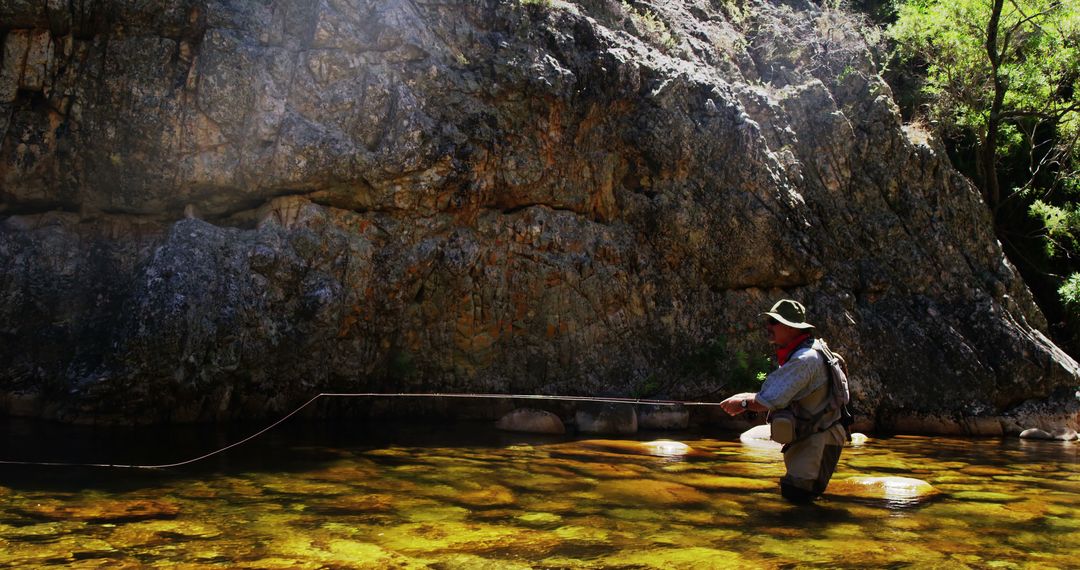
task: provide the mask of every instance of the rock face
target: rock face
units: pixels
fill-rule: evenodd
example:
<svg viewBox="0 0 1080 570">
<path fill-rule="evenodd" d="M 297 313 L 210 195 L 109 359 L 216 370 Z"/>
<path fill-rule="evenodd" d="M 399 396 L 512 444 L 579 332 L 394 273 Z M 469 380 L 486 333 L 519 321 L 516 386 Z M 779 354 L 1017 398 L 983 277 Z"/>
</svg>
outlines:
<svg viewBox="0 0 1080 570">
<path fill-rule="evenodd" d="M 1017 431 L 1016 410 L 1038 409 L 1076 428 L 1077 364 L 1044 337 L 1045 321 L 991 233 L 986 207 L 933 141 L 902 123 L 889 93 L 844 14 L 802 2 L 682 2 L 393 0 L 104 2 L 0 2 L 0 389 L 0 404 L 11 413 L 87 422 L 183 421 L 263 416 L 289 410 L 319 391 L 451 391 L 596 394 L 658 393 L 670 398 L 713 398 L 767 349 L 758 314 L 781 295 L 803 300 L 822 334 L 849 360 L 857 413 L 880 429 Z"/>
</svg>

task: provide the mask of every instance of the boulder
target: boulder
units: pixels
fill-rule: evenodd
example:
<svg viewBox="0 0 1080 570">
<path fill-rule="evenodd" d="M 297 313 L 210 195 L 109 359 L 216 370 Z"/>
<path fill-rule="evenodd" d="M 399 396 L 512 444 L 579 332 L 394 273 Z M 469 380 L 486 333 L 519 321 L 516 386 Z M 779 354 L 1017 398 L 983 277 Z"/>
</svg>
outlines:
<svg viewBox="0 0 1080 570">
<path fill-rule="evenodd" d="M 520 408 L 507 413 L 496 422 L 496 428 L 505 431 L 521 432 L 541 434 L 565 434 L 566 430 L 562 420 L 555 414 L 547 411 L 528 408 Z"/>
<path fill-rule="evenodd" d="M 827 496 L 875 501 L 879 501 L 890 506 L 913 506 L 940 495 L 940 492 L 927 482 L 919 479 L 903 477 L 868 477 L 859 476 L 832 480 L 826 491 Z"/>
<path fill-rule="evenodd" d="M 1027 439 L 1055 440 L 1062 441 L 1070 441 L 1078 439 L 1078 434 L 1076 430 L 1065 427 L 1054 428 L 1050 431 L 1038 428 L 1031 428 L 1023 430 L 1019 435 L 1020 438 Z"/>
<path fill-rule="evenodd" d="M 1078 439 L 1078 435 L 1077 431 L 1070 428 L 1057 428 L 1050 434 L 1052 439 L 1062 441 L 1070 441 Z"/>
<path fill-rule="evenodd" d="M 1048 440 L 1053 439 L 1053 436 L 1047 431 L 1037 428 L 1031 428 L 1023 430 L 1019 435 L 1020 438 L 1027 439 L 1037 439 Z"/>
<path fill-rule="evenodd" d="M 761 424 L 753 427 L 743 432 L 739 438 L 742 443 L 751 443 L 770 442 L 774 443 L 771 438 L 771 428 L 769 424 Z"/>
</svg>

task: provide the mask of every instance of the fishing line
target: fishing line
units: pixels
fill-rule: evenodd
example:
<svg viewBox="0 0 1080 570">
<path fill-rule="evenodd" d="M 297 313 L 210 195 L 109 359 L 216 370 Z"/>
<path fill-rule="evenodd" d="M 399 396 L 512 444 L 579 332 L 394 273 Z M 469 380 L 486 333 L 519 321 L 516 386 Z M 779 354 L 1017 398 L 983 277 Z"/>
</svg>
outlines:
<svg viewBox="0 0 1080 570">
<path fill-rule="evenodd" d="M 536 394 L 483 394 L 461 393 L 319 393 L 286 415 L 262 429 L 236 442 L 202 455 L 179 462 L 160 464 L 87 463 L 79 462 L 23 461 L 0 460 L 0 465 L 40 466 L 82 468 L 86 467 L 155 470 L 179 467 L 202 461 L 248 442 L 270 431 L 321 398 L 347 397 L 392 398 L 451 398 L 573 401 L 670 406 L 715 406 L 720 404 L 713 402 L 644 399 L 638 398 L 542 395 Z"/>
</svg>

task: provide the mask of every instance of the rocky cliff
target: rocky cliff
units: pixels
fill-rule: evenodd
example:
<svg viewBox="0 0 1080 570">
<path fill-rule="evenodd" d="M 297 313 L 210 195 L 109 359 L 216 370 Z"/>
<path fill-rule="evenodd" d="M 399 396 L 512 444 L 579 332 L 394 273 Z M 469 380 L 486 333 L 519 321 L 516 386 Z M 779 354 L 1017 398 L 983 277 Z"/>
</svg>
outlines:
<svg viewBox="0 0 1080 570">
<path fill-rule="evenodd" d="M 559 0 L 135 0 L 0 1 L 0 384 L 0 401 L 8 413 L 89 422 L 155 422 L 259 417 L 288 411 L 318 391 L 453 391 L 629 395 L 716 399 L 756 372 L 766 345 L 758 314 L 781 296 L 801 299 L 824 337 L 850 360 L 857 412 L 880 429 L 990 433 L 1076 421 L 1077 364 L 1045 338 L 1045 320 L 995 240 L 981 198 L 928 135 L 904 124 L 850 16 L 800 0 L 563 1 Z"/>
</svg>

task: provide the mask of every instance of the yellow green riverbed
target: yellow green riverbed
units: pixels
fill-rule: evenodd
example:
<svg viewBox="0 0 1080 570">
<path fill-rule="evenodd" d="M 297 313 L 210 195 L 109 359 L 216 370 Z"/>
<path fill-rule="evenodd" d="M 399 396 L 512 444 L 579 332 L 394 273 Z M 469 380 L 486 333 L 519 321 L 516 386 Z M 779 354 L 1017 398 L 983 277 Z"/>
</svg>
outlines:
<svg viewBox="0 0 1080 570">
<path fill-rule="evenodd" d="M 920 437 L 872 438 L 863 445 L 844 449 L 836 480 L 858 476 L 918 478 L 931 484 L 938 494 L 920 501 L 904 495 L 874 497 L 831 494 L 811 507 L 790 507 L 777 494 L 776 479 L 784 472 L 778 448 L 740 443 L 736 432 L 642 434 L 631 440 L 538 437 L 495 432 L 488 423 L 399 427 L 338 423 L 294 426 L 189 467 L 165 470 L 4 466 L 0 476 L 0 567 L 141 568 L 431 568 L 435 569 L 572 568 L 1076 568 L 1080 562 L 1080 443 L 1066 442 Z M 7 421 L 2 460 L 155 461 L 190 458 L 235 440 L 235 434 L 212 435 L 196 430 L 179 437 L 142 430 L 126 438 Z"/>
</svg>

